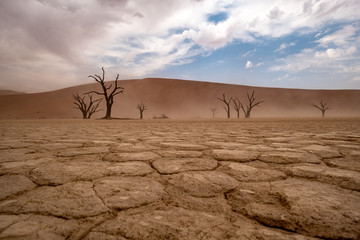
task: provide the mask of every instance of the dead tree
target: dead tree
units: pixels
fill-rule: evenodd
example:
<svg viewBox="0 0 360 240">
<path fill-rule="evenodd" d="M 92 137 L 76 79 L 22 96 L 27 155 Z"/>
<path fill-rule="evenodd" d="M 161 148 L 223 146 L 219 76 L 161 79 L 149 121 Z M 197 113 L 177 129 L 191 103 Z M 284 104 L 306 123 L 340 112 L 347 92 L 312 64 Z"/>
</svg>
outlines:
<svg viewBox="0 0 360 240">
<path fill-rule="evenodd" d="M 232 98 L 231 96 L 229 100 L 226 100 L 226 97 L 224 92 L 223 94 L 223 98 L 219 98 L 217 99 L 225 103 L 226 106 L 223 106 L 225 110 L 227 113 L 227 118 L 230 118 L 230 104 L 232 100 Z"/>
<path fill-rule="evenodd" d="M 92 91 L 91 91 L 86 94 L 93 93 L 100 95 L 103 95 L 106 102 L 106 114 L 104 118 L 105 119 L 111 119 L 111 112 L 112 106 L 114 102 L 114 96 L 119 95 L 117 94 L 123 93 L 124 89 L 123 87 L 118 86 L 118 81 L 119 75 L 118 73 L 115 81 L 115 85 L 112 91 L 111 89 L 113 84 L 110 84 L 110 86 L 106 86 L 105 81 L 105 72 L 103 66 L 102 68 L 102 77 L 96 74 L 87 76 L 92 78 L 101 85 L 102 89 L 102 92 Z"/>
<path fill-rule="evenodd" d="M 237 118 L 241 117 L 240 116 L 241 104 L 240 100 L 236 97 L 236 99 L 233 99 L 233 106 L 237 113 Z"/>
<path fill-rule="evenodd" d="M 90 119 L 93 114 L 97 112 L 102 111 L 102 109 L 98 109 L 99 107 L 99 105 L 102 100 L 103 99 L 98 99 L 94 101 L 93 100 L 93 104 L 91 104 L 92 100 L 92 96 L 91 95 L 89 96 L 90 100 L 88 115 L 88 119 Z"/>
<path fill-rule="evenodd" d="M 73 95 L 73 97 L 75 100 L 73 103 L 75 104 L 77 109 L 78 109 L 82 112 L 83 118 L 83 119 L 87 119 L 88 112 L 87 108 L 88 109 L 87 105 L 85 101 L 85 95 L 84 97 L 80 97 L 77 93 L 76 95 Z"/>
<path fill-rule="evenodd" d="M 137 104 L 137 109 L 139 109 L 140 115 L 140 119 L 143 119 L 143 113 L 146 109 L 147 111 L 146 105 L 145 104 L 141 102 L 140 104 Z"/>
<path fill-rule="evenodd" d="M 250 96 L 248 92 L 247 91 L 248 104 L 245 109 L 244 105 L 239 101 L 241 107 L 244 113 L 245 117 L 246 118 L 250 118 L 250 115 L 253 108 L 263 102 L 264 101 L 256 101 L 256 98 L 254 96 L 254 90 Z"/>
<path fill-rule="evenodd" d="M 210 108 L 210 112 L 212 113 L 212 117 L 215 118 L 215 117 L 217 110 L 216 108 Z"/>
<path fill-rule="evenodd" d="M 325 117 L 325 113 L 329 108 L 325 102 L 323 103 L 322 99 L 320 102 L 320 105 L 317 105 L 313 103 L 312 102 L 312 106 L 318 109 L 322 112 L 322 118 L 323 118 Z"/>
<path fill-rule="evenodd" d="M 86 103 L 85 98 L 85 96 L 81 97 L 77 94 L 72 96 L 75 100 L 73 103 L 75 104 L 77 109 L 78 109 L 82 112 L 83 118 L 84 119 L 90 119 L 93 113 L 100 111 L 102 110 L 97 108 L 99 108 L 99 105 L 102 99 L 93 100 L 93 96 L 89 94 L 87 95 L 89 99 L 89 103 Z"/>
</svg>

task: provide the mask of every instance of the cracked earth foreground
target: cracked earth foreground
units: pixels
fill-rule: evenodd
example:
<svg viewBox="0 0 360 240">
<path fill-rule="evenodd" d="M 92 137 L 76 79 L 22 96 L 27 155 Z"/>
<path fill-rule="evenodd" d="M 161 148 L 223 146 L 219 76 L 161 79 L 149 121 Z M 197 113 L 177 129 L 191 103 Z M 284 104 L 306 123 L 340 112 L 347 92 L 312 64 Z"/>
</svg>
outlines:
<svg viewBox="0 0 360 240">
<path fill-rule="evenodd" d="M 202 120 L 175 121 L 171 120 L 118 121 L 88 120 L 32 120 L 0 121 L 0 239 L 232 239 L 359 239 L 360 233 L 360 119 L 290 120 L 251 120 Z"/>
</svg>

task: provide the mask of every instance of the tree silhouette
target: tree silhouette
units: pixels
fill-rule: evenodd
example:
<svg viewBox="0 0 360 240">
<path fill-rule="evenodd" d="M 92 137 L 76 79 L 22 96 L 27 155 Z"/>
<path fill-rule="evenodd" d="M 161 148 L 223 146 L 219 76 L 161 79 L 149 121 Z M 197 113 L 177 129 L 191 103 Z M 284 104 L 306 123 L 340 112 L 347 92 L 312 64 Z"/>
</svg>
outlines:
<svg viewBox="0 0 360 240">
<path fill-rule="evenodd" d="M 111 89 L 113 84 L 110 84 L 110 86 L 106 86 L 105 81 L 105 71 L 103 67 L 102 68 L 102 77 L 96 74 L 87 76 L 92 78 L 101 85 L 103 92 L 91 91 L 85 94 L 94 93 L 99 95 L 103 95 L 106 102 L 106 114 L 104 118 L 105 119 L 111 119 L 111 112 L 112 106 L 114 102 L 114 96 L 119 95 L 117 94 L 123 93 L 124 88 L 118 86 L 118 81 L 119 75 L 118 73 L 115 81 L 115 85 L 112 91 Z"/>
<path fill-rule="evenodd" d="M 227 118 L 230 118 L 230 104 L 232 100 L 232 98 L 231 96 L 229 100 L 226 100 L 226 97 L 224 92 L 223 94 L 223 98 L 219 98 L 217 99 L 225 103 L 225 106 L 223 106 L 225 110 L 227 113 Z"/>
<path fill-rule="evenodd" d="M 72 96 L 75 100 L 73 103 L 75 104 L 77 109 L 78 109 L 82 112 L 83 118 L 84 119 L 90 119 L 93 113 L 97 112 L 102 110 L 103 109 L 98 109 L 99 107 L 99 105 L 102 100 L 102 99 L 93 100 L 92 98 L 93 96 L 89 94 L 87 94 L 87 95 L 89 99 L 89 103 L 86 103 L 85 98 L 85 96 L 81 97 L 77 94 Z"/>
<path fill-rule="evenodd" d="M 215 118 L 215 117 L 217 110 L 216 108 L 210 108 L 210 112 L 212 113 L 212 117 Z"/>
<path fill-rule="evenodd" d="M 256 98 L 254 96 L 254 90 L 250 96 L 248 92 L 247 91 L 248 104 L 245 109 L 244 105 L 239 101 L 241 107 L 244 113 L 245 117 L 246 118 L 250 118 L 250 115 L 253 108 L 263 102 L 264 101 L 256 101 Z"/>
<path fill-rule="evenodd" d="M 236 97 L 236 99 L 233 99 L 233 106 L 237 113 L 237 118 L 241 117 L 240 116 L 241 104 L 240 100 Z"/>
<path fill-rule="evenodd" d="M 143 119 L 143 113 L 146 109 L 147 111 L 146 105 L 141 102 L 140 104 L 137 104 L 137 109 L 139 109 L 140 115 L 140 119 Z"/>
<path fill-rule="evenodd" d="M 322 118 L 326 117 L 325 116 L 325 113 L 329 108 L 325 102 L 323 103 L 322 99 L 320 102 L 320 105 L 317 105 L 313 103 L 311 105 L 316 108 L 320 110 L 322 113 Z"/>
</svg>

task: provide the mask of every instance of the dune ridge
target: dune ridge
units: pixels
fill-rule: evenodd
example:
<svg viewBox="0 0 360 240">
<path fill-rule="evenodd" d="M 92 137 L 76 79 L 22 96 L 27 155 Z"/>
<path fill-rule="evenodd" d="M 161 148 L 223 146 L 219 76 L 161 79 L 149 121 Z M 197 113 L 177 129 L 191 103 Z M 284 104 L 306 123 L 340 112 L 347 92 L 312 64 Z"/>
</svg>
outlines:
<svg viewBox="0 0 360 240">
<path fill-rule="evenodd" d="M 226 114 L 222 103 L 216 99 L 225 93 L 227 97 L 237 97 L 246 104 L 246 92 L 255 91 L 255 98 L 265 101 L 253 110 L 251 116 L 255 118 L 272 117 L 321 117 L 321 112 L 313 107 L 310 103 L 319 103 L 321 99 L 327 103 L 330 108 L 326 113 L 326 117 L 360 117 L 360 90 L 312 90 L 256 87 L 241 85 L 159 78 L 145 78 L 147 79 L 125 80 L 119 81 L 119 85 L 125 88 L 124 93 L 116 96 L 114 102 L 112 113 L 112 117 L 123 118 L 139 118 L 139 112 L 135 106 L 142 101 L 147 105 L 148 110 L 144 112 L 144 118 L 151 118 L 164 114 L 172 118 L 212 118 L 211 108 L 217 108 L 216 118 L 225 118 Z M 29 94 L 0 95 L 0 119 L 35 119 L 39 118 L 56 119 L 64 119 L 81 118 L 81 112 L 74 107 L 72 94 L 78 93 L 82 94 L 91 90 L 100 90 L 100 86 L 96 83 L 71 87 L 49 92 Z M 94 118 L 101 118 L 106 112 L 102 111 L 93 115 Z M 231 108 L 231 117 L 236 119 L 236 111 Z M 103 101 L 102 108 L 106 109 Z M 94 95 L 96 99 L 102 97 Z M 243 112 L 239 117 L 243 118 Z"/>
</svg>

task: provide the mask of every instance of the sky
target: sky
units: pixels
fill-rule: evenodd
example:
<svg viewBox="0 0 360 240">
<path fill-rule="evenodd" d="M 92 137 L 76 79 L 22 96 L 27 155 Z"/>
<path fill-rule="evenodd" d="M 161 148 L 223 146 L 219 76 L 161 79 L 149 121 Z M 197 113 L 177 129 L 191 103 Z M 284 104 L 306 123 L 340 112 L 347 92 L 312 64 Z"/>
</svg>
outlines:
<svg viewBox="0 0 360 240">
<path fill-rule="evenodd" d="M 117 73 L 123 79 L 135 79 L 151 77 L 171 78 L 268 87 L 314 89 L 360 89 L 360 0 L 154 0 L 0 0 L 0 89 L 14 90 L 32 93 L 54 90 L 94 82 L 88 75 L 101 73 L 101 67 L 105 68 L 107 80 L 114 80 Z"/>
</svg>

